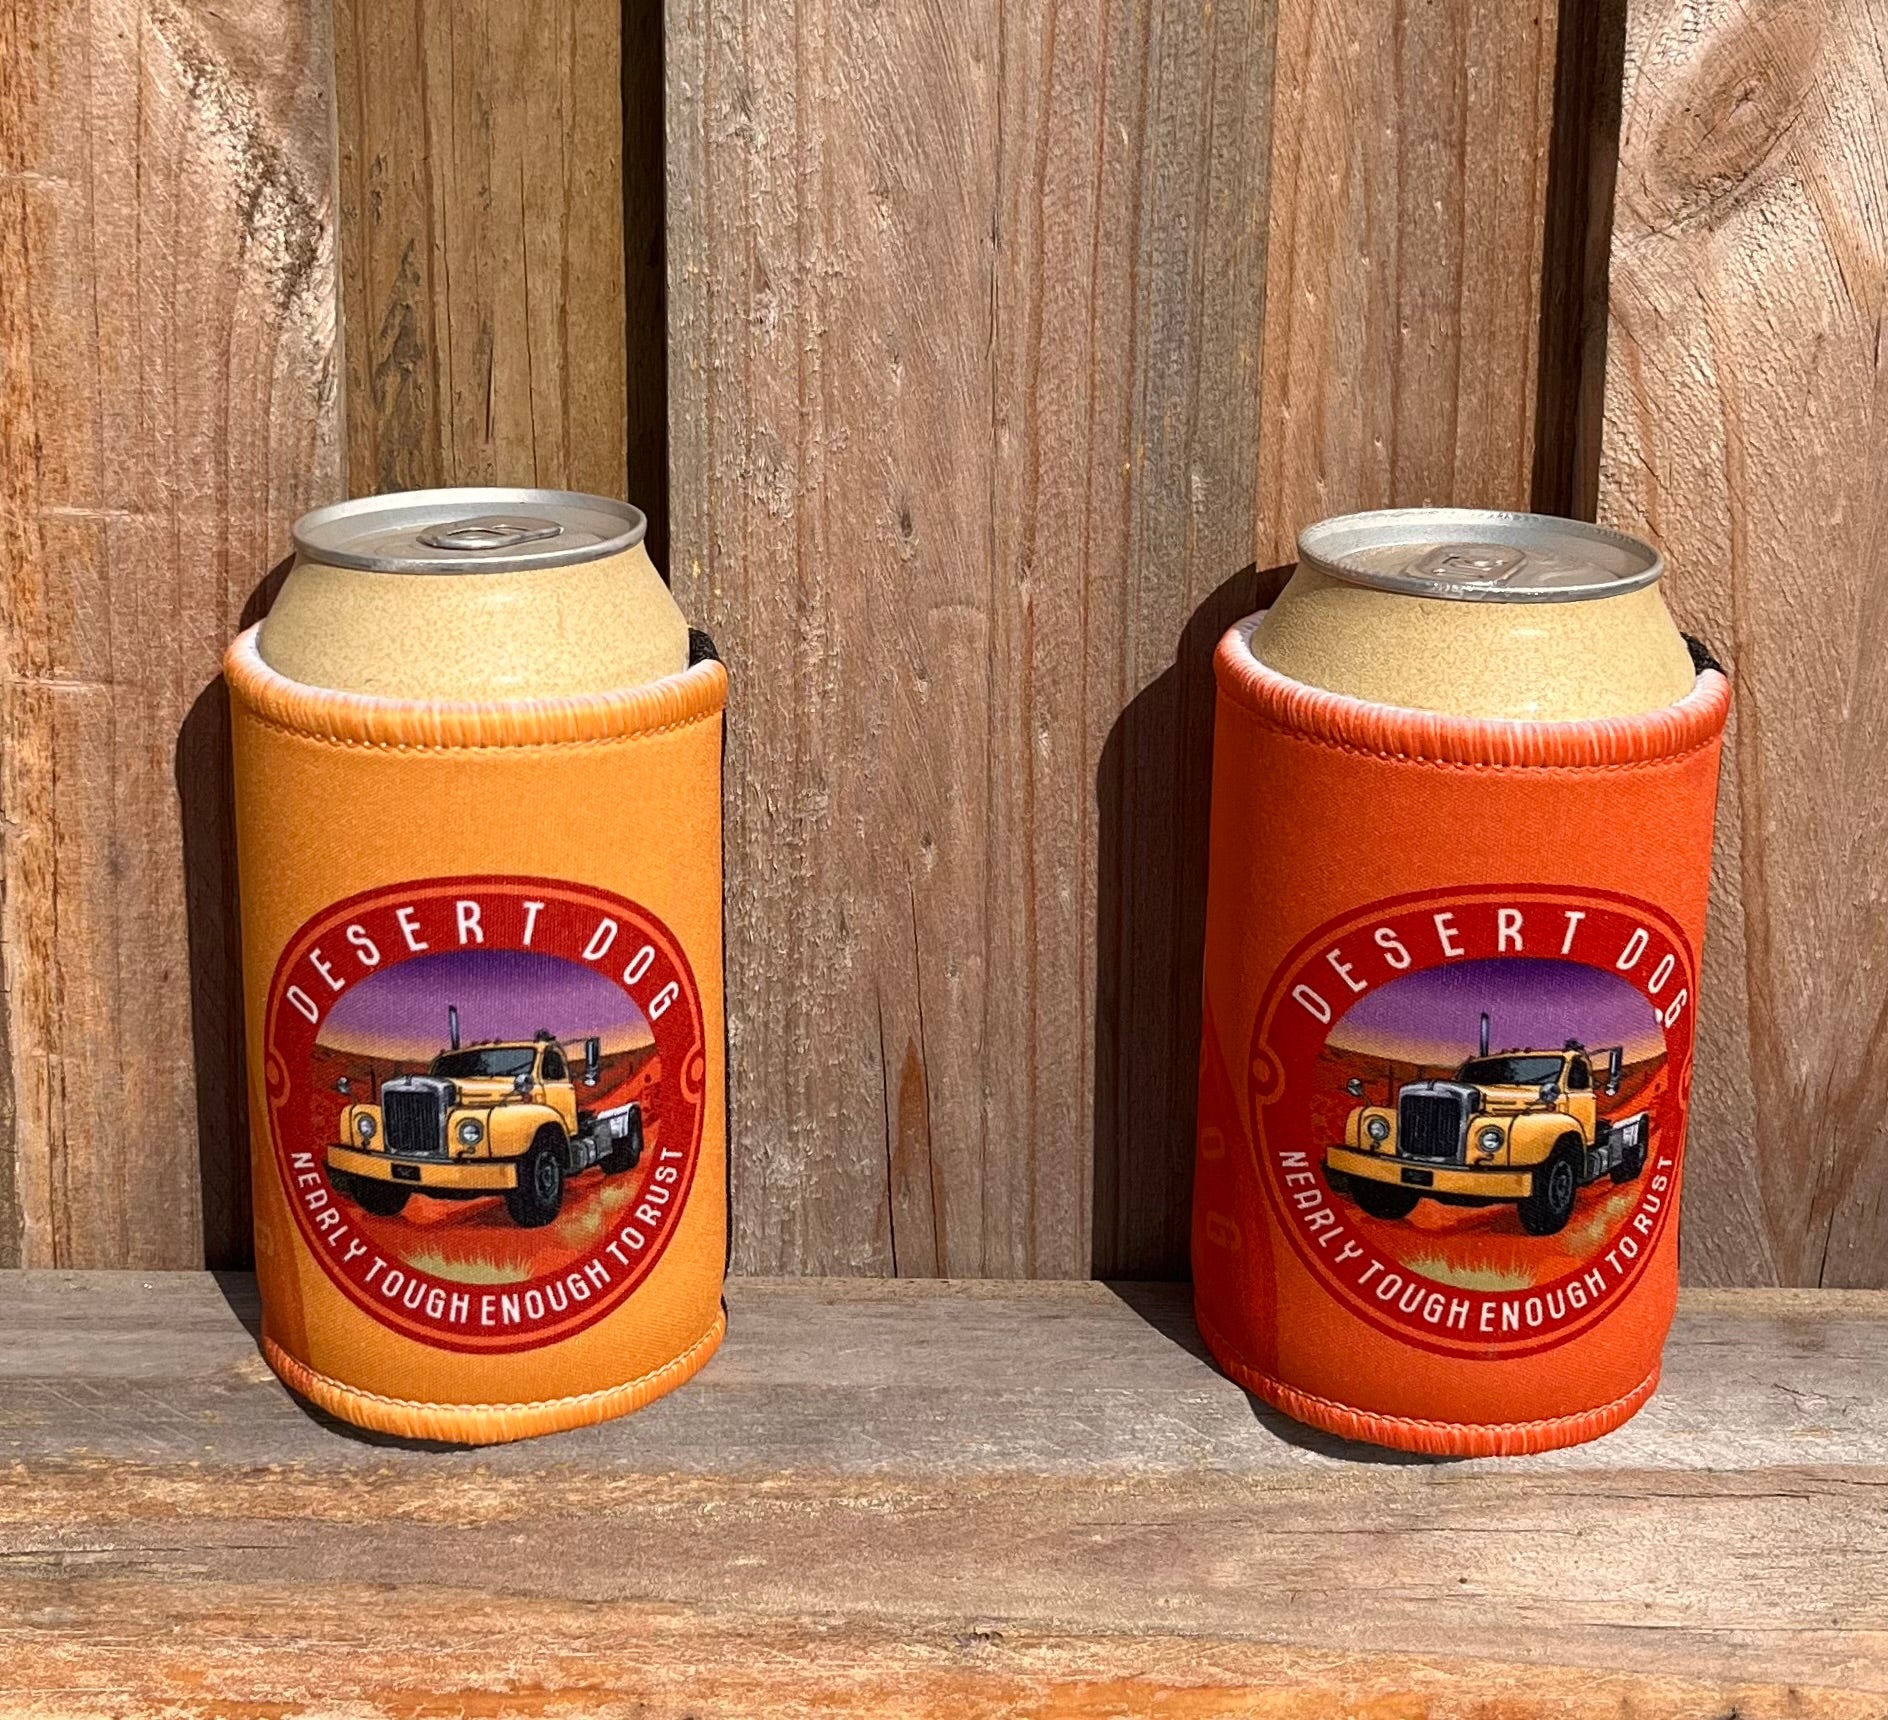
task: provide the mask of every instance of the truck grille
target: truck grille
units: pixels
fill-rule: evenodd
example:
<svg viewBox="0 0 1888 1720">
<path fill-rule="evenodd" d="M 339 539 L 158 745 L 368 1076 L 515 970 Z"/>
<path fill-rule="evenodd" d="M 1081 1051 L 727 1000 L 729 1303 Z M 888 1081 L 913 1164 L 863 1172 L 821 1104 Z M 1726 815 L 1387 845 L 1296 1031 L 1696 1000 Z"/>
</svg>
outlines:
<svg viewBox="0 0 1888 1720">
<path fill-rule="evenodd" d="M 1400 1099 L 1398 1151 L 1401 1157 L 1435 1161 L 1454 1161 L 1460 1158 L 1462 1139 L 1462 1110 L 1456 1099 L 1448 1094 L 1406 1093 Z"/>
<path fill-rule="evenodd" d="M 439 1096 L 433 1092 L 392 1089 L 382 1093 L 387 1149 L 391 1154 L 413 1156 L 440 1156 L 444 1150 L 443 1114 Z"/>
</svg>

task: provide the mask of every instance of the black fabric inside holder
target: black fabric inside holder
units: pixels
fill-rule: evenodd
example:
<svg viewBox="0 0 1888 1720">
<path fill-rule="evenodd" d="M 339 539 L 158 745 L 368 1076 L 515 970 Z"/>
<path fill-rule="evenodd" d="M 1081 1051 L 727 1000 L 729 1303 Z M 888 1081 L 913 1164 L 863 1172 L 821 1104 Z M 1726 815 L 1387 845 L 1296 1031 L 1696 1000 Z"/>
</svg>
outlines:
<svg viewBox="0 0 1888 1720">
<path fill-rule="evenodd" d="M 688 667 L 693 667 L 704 661 L 721 661 L 711 636 L 706 630 L 690 627 L 689 632 L 689 644 Z M 1699 648 L 1694 645 L 1694 659 Z"/>
<path fill-rule="evenodd" d="M 1728 673 L 1706 645 L 1696 637 L 1686 634 L 1684 638 L 1694 669 L 1694 674 L 1701 674 L 1709 670 L 1728 675 Z M 708 648 L 712 653 L 712 644 Z"/>
</svg>

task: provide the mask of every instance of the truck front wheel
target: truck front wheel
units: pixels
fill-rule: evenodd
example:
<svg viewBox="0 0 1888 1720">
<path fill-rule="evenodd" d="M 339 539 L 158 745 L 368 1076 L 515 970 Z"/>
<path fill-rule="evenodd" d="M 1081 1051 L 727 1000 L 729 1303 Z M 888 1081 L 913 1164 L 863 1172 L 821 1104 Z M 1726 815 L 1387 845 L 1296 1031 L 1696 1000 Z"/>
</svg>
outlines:
<svg viewBox="0 0 1888 1720">
<path fill-rule="evenodd" d="M 518 1164 L 518 1185 L 504 1195 L 507 1209 L 514 1223 L 521 1228 L 540 1228 L 554 1221 L 561 1209 L 565 1178 L 562 1156 L 562 1141 L 556 1129 L 546 1128 L 539 1133 L 532 1147 Z"/>
<path fill-rule="evenodd" d="M 370 1214 L 382 1217 L 397 1217 L 406 1206 L 411 1190 L 373 1178 L 336 1172 L 335 1179 L 340 1191 Z"/>
<path fill-rule="evenodd" d="M 1535 1171 L 1531 1193 L 1518 1204 L 1518 1216 L 1523 1229 L 1531 1236 L 1550 1236 L 1562 1230 L 1572 1215 L 1579 1187 L 1579 1149 L 1577 1143 L 1563 1139 L 1548 1160 Z"/>
</svg>

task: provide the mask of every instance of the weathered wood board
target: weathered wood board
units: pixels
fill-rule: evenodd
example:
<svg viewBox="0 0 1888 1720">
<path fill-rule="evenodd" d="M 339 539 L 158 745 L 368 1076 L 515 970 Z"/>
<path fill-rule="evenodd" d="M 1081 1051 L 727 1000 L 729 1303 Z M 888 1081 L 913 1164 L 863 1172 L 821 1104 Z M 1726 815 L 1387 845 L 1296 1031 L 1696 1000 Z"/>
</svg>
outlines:
<svg viewBox="0 0 1888 1720">
<path fill-rule="evenodd" d="M 339 490 L 328 21 L 323 0 L 264 0 L 239 8 L 148 0 L 49 1 L 0 10 L 0 903 L 0 1263 L 190 1267 L 247 1253 L 246 1159 L 221 651 L 286 550 L 288 521 Z"/>
<path fill-rule="evenodd" d="M 736 1262 L 750 1269 L 1055 1276 L 1182 1259 L 1195 1059 L 1208 696 L 1203 651 L 1220 622 L 1248 606 L 1272 18 L 1268 1 L 1098 9 L 1058 0 L 869 8 L 812 4 L 755 11 L 721 0 L 671 0 L 668 10 L 671 466 L 676 591 L 719 641 L 736 683 L 726 786 Z"/>
<path fill-rule="evenodd" d="M 1635 1 L 1630 10 L 1611 288 L 1601 517 L 1651 536 L 1665 548 L 1674 611 L 1730 665 L 1737 690 L 1721 803 L 1686 1198 L 1685 1273 L 1697 1283 L 1888 1284 L 1888 677 L 1888 78 L 1885 0 Z"/>
<path fill-rule="evenodd" d="M 340 139 L 340 223 L 347 382 L 347 477 L 352 494 L 443 484 L 543 485 L 622 496 L 627 479 L 627 429 L 621 0 L 457 0 L 438 6 L 410 0 L 334 0 L 336 83 Z"/>
<path fill-rule="evenodd" d="M 1888 1702 L 1888 1297 L 1877 1293 L 1689 1292 L 1659 1394 L 1627 1428 L 1586 1448 L 1521 1460 L 1433 1461 L 1342 1445 L 1259 1408 L 1201 1358 L 1182 1287 L 731 1281 L 728 1345 L 692 1385 L 626 1422 L 478 1453 L 360 1438 L 295 1406 L 258 1360 L 249 1280 L 29 1273 L 0 1279 L 0 1615 L 17 1650 L 0 1662 L 0 1708 L 23 1715 L 385 1714 L 1111 1714 L 1470 1717 L 1879 1717 Z"/>
<path fill-rule="evenodd" d="M 1548 211 L 1558 8 L 1499 0 L 1279 0 L 1256 549 L 1261 567 L 1294 562 L 1297 530 L 1323 516 L 1357 509 L 1425 503 L 1525 507 L 1533 490 L 1543 246 Z"/>
<path fill-rule="evenodd" d="M 1475 0 L 1263 0 L 1095 9 L 1054 0 L 870 8 L 667 0 L 668 393 L 680 593 L 730 656 L 737 682 L 728 794 L 738 1263 L 771 1269 L 1019 1275 L 1178 1270 L 1185 1258 L 1213 636 L 1272 589 L 1304 519 L 1388 500 L 1582 501 L 1592 376 L 1536 376 L 1590 351 L 1551 272 L 1598 230 L 1593 149 L 1607 115 L 1556 113 L 1556 11 Z M 332 108 L 338 105 L 349 478 L 357 489 L 446 480 L 570 483 L 648 499 L 660 539 L 663 366 L 647 345 L 663 314 L 655 0 L 338 7 L 331 68 L 325 0 L 227 8 L 62 0 L 0 16 L 0 705 L 0 1262 L 180 1265 L 242 1257 L 248 1233 L 219 646 L 262 599 L 292 516 L 341 488 Z M 1873 48 L 1888 0 L 1632 0 L 1629 18 L 1605 418 L 1604 513 L 1667 547 L 1674 605 L 1731 663 L 1742 691 L 1727 771 L 1684 1249 L 1694 1281 L 1888 1282 L 1888 1016 L 1880 1009 L 1888 757 L 1883 460 L 1888 84 Z M 1611 53 L 1620 0 L 1581 0 L 1577 51 Z M 1559 56 L 1562 107 L 1613 87 Z"/>
<path fill-rule="evenodd" d="M 1464 0 L 1421 8 L 1372 0 L 1096 8 L 1065 4 L 740 9 L 726 0 L 669 0 L 671 437 L 677 592 L 719 637 L 737 684 L 727 791 L 737 1264 L 751 1269 L 1007 1275 L 1171 1271 L 1184 1266 L 1196 1062 L 1213 640 L 1271 584 L 1305 518 L 1389 499 L 1525 500 L 1531 480 L 1536 325 L 1554 53 L 1553 11 Z"/>
</svg>

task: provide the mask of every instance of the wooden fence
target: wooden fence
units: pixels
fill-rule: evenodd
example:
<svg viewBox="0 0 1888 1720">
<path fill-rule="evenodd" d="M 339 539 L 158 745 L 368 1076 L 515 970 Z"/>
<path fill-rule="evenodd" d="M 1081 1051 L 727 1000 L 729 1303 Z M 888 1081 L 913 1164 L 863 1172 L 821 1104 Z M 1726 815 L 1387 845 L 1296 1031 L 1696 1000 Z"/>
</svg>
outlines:
<svg viewBox="0 0 1888 1720">
<path fill-rule="evenodd" d="M 1320 0 L 803 0 L 759 8 L 722 0 L 332 0 L 52 0 L 0 12 L 0 746 L 0 1263 L 157 1267 L 238 1262 L 247 1246 L 246 1166 L 220 645 L 265 606 L 297 511 L 344 493 L 441 481 L 573 484 L 637 499 L 685 606 L 715 632 L 735 678 L 726 814 L 737 1269 L 1039 1277 L 1183 1271 L 1193 1106 L 1213 639 L 1283 581 L 1300 524 L 1341 509 L 1425 500 L 1595 511 L 1666 548 L 1672 605 L 1736 673 L 1684 1226 L 1684 1271 L 1698 1283 L 1888 1284 L 1888 82 L 1880 0 Z"/>
</svg>

